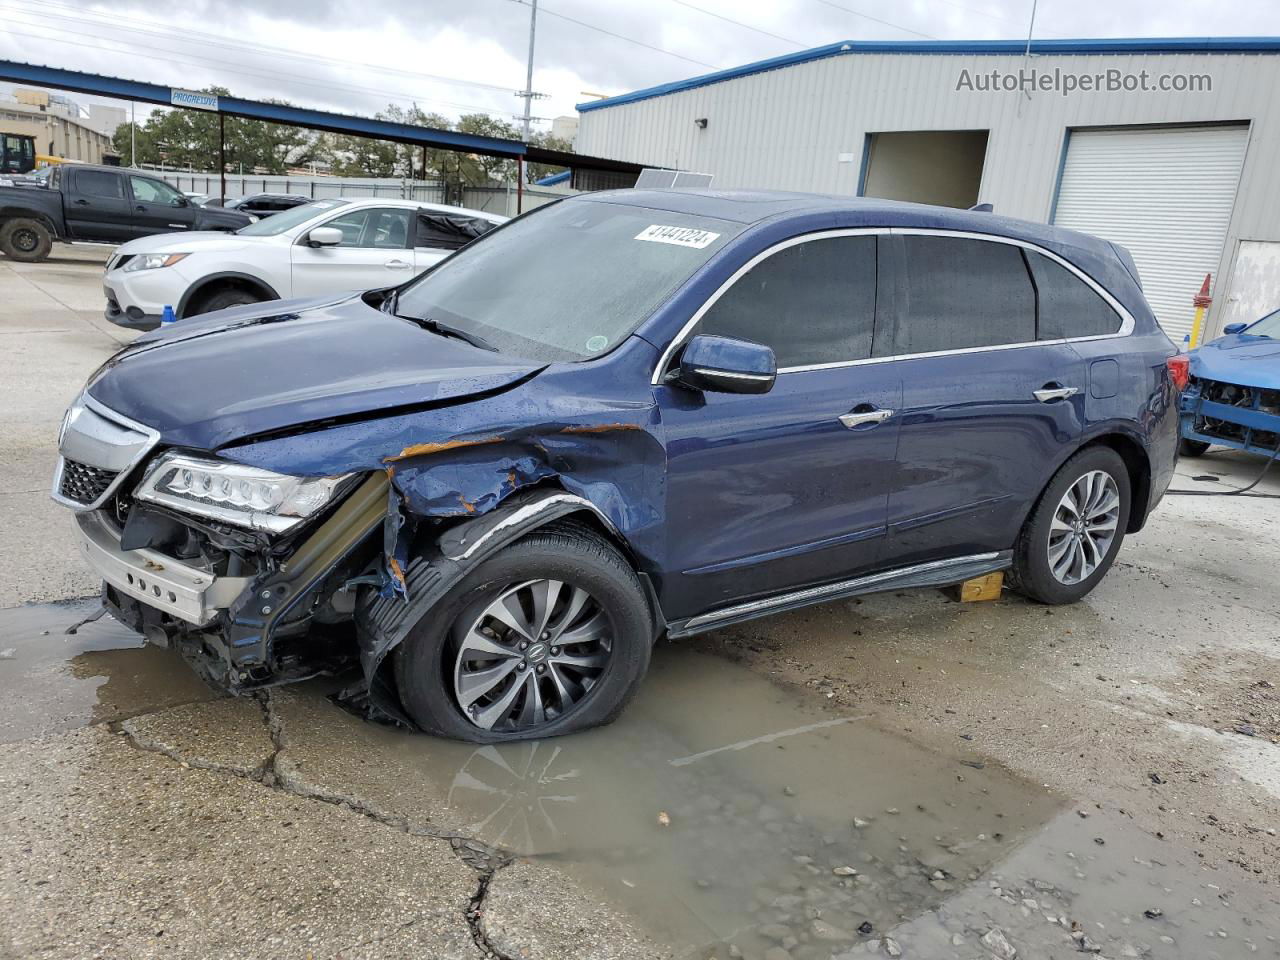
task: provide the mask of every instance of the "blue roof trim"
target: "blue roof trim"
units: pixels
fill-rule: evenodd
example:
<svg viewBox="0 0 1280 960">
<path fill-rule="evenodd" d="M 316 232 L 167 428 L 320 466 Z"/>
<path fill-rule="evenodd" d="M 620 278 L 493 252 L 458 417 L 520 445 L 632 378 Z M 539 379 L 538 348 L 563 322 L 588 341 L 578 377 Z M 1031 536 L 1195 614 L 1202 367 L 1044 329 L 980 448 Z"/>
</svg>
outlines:
<svg viewBox="0 0 1280 960">
<path fill-rule="evenodd" d="M 571 176 L 571 170 L 566 170 L 559 173 L 549 175 L 536 181 L 534 185 L 545 186 L 549 186 L 568 182 Z"/>
<path fill-rule="evenodd" d="M 600 100 L 578 104 L 576 108 L 580 113 L 652 98 L 829 57 L 856 54 L 920 54 L 977 55 L 1022 54 L 1027 48 L 1026 40 L 939 41 L 844 41 L 755 62 Z M 1280 37 L 1173 37 L 1155 38 L 1047 39 L 1031 41 L 1030 49 L 1033 54 L 1211 53 L 1232 52 L 1280 53 Z"/>
<path fill-rule="evenodd" d="M 433 146 L 514 158 L 524 156 L 528 147 L 522 142 L 441 130 L 408 124 L 266 102 L 219 96 L 219 112 L 237 116 Z M 44 66 L 0 60 L 0 80 L 37 85 L 167 106 L 171 105 L 171 88 L 166 86 Z"/>
</svg>

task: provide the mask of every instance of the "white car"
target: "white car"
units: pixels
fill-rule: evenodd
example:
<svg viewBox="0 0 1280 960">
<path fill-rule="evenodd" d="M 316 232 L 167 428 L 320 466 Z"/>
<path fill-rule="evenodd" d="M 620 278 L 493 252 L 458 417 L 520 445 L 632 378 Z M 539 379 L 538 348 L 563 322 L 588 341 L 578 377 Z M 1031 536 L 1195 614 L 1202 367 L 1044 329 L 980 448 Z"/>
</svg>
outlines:
<svg viewBox="0 0 1280 960">
<path fill-rule="evenodd" d="M 388 199 L 330 199 L 306 204 L 251 224 L 235 233 L 205 232 L 161 234 L 127 242 L 115 250 L 104 271 L 105 318 L 120 326 L 149 331 L 160 324 L 166 307 L 171 307 L 177 319 L 234 306 L 276 299 L 288 299 L 399 285 L 426 270 L 472 239 L 506 221 L 507 217 L 456 207 Z"/>
</svg>

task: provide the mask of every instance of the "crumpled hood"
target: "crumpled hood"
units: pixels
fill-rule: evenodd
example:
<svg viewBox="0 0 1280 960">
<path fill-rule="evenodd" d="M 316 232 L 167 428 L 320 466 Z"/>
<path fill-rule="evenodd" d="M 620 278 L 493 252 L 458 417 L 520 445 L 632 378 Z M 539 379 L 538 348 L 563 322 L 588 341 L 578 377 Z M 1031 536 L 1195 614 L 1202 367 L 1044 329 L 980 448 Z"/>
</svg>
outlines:
<svg viewBox="0 0 1280 960">
<path fill-rule="evenodd" d="M 251 305 L 179 322 L 141 337 L 106 363 L 89 382 L 88 394 L 111 409 L 159 431 L 163 444 L 211 450 L 245 438 L 310 423 L 431 404 L 502 390 L 539 372 L 541 364 L 476 348 L 457 340 L 441 337 L 367 305 L 358 294 Z"/>
<path fill-rule="evenodd" d="M 1280 389 L 1280 339 L 1252 336 L 1246 333 L 1226 336 L 1213 341 L 1190 353 L 1190 374 L 1195 377 L 1270 389 Z"/>
</svg>

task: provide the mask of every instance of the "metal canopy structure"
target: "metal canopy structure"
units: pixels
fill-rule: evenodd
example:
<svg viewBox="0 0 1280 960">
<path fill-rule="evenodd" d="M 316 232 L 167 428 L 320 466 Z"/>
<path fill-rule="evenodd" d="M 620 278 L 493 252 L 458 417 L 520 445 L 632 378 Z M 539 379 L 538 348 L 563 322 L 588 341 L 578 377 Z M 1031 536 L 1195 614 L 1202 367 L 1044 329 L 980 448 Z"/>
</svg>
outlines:
<svg viewBox="0 0 1280 960">
<path fill-rule="evenodd" d="M 524 161 L 569 167 L 573 185 L 586 189 L 626 185 L 626 179 L 640 173 L 643 165 L 547 149 L 519 141 L 471 134 L 231 96 L 216 96 L 174 87 L 40 65 L 0 60 L 0 80 L 170 107 L 203 110 L 220 114 L 437 149 L 516 160 L 522 171 Z"/>
</svg>

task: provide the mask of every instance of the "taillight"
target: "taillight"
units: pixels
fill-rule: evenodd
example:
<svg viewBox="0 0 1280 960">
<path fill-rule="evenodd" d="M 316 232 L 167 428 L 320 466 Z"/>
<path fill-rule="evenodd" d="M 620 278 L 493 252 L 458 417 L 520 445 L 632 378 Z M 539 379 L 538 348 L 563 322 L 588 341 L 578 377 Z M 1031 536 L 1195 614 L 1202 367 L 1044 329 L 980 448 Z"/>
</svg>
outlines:
<svg viewBox="0 0 1280 960">
<path fill-rule="evenodd" d="M 1188 354 L 1183 353 L 1172 356 L 1167 359 L 1167 365 L 1172 381 L 1177 389 L 1181 391 L 1187 387 L 1190 378 L 1189 369 L 1190 358 Z"/>
</svg>

